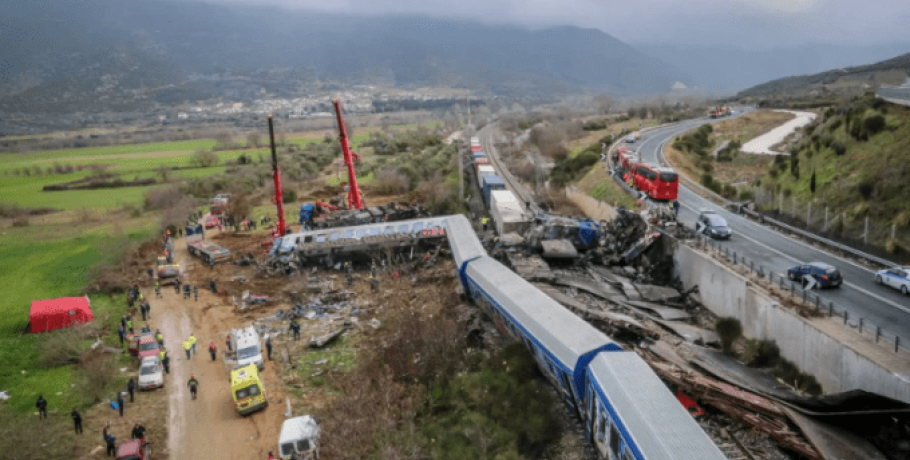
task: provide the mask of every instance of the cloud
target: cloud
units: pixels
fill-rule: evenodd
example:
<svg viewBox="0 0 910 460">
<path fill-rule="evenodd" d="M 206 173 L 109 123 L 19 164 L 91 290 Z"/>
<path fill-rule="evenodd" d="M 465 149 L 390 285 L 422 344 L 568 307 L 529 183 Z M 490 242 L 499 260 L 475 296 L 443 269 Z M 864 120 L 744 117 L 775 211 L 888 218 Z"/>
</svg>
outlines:
<svg viewBox="0 0 910 460">
<path fill-rule="evenodd" d="M 205 0 L 213 3 L 268 4 L 295 9 L 361 15 L 422 15 L 451 20 L 462 19 L 537 27 L 568 25 L 599 29 L 628 42 L 651 43 L 719 44 L 759 47 L 798 44 L 807 42 L 865 44 L 910 41 L 910 2 L 902 0 L 635 0 L 628 2 L 596 0 L 278 0 Z"/>
</svg>

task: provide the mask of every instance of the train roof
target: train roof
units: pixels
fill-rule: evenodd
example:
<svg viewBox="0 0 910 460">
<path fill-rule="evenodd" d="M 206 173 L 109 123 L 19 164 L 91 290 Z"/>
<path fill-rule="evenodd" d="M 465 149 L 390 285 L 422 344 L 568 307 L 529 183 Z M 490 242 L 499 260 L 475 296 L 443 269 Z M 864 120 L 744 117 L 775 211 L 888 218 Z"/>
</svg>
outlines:
<svg viewBox="0 0 910 460">
<path fill-rule="evenodd" d="M 471 224 L 465 216 L 460 214 L 447 216 L 445 219 L 448 240 L 457 269 L 460 270 L 465 262 L 469 260 L 484 256 L 487 254 L 476 234 Z"/>
<path fill-rule="evenodd" d="M 608 337 L 558 303 L 499 262 L 489 257 L 485 257 L 468 264 L 467 275 L 498 303 L 515 321 L 532 335 L 558 359 L 564 363 L 569 369 L 574 370 L 577 362 L 584 355 L 594 350 L 610 345 L 618 349 L 618 345 Z"/>
<path fill-rule="evenodd" d="M 635 352 L 611 352 L 599 354 L 590 364 L 589 371 L 624 428 L 624 436 L 630 437 L 644 458 L 651 460 L 726 460 L 725 456 L 647 364 Z"/>
</svg>

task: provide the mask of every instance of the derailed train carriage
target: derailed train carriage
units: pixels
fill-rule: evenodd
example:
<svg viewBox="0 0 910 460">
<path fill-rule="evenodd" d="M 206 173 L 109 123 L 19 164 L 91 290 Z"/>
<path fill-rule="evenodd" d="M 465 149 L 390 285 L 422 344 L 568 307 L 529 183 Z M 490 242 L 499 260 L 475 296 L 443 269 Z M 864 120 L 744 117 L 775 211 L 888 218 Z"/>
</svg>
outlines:
<svg viewBox="0 0 910 460">
<path fill-rule="evenodd" d="M 635 352 L 624 350 L 610 338 L 566 309 L 512 271 L 487 255 L 466 218 L 460 215 L 447 217 L 448 239 L 459 274 L 467 295 L 485 310 L 502 333 L 525 344 L 538 363 L 541 370 L 559 391 L 565 402 L 575 409 L 584 423 L 588 437 L 602 458 L 613 460 L 718 460 L 726 458 L 652 370 Z"/>
</svg>

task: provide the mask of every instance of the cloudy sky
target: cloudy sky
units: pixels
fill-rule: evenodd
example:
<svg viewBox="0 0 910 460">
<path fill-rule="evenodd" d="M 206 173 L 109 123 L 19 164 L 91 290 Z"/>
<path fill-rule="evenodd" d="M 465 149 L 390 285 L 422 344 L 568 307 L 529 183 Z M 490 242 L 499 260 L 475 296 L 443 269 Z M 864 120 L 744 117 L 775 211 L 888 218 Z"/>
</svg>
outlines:
<svg viewBox="0 0 910 460">
<path fill-rule="evenodd" d="M 268 3 L 294 8 L 343 13 L 374 14 L 420 14 L 446 19 L 466 19 L 532 26 L 570 25 L 598 28 L 628 43 L 667 43 L 701 45 L 723 45 L 759 49 L 771 46 L 785 46 L 809 43 L 867 45 L 910 41 L 910 0 L 628 0 L 449 0 L 204 0 L 215 3 Z"/>
</svg>

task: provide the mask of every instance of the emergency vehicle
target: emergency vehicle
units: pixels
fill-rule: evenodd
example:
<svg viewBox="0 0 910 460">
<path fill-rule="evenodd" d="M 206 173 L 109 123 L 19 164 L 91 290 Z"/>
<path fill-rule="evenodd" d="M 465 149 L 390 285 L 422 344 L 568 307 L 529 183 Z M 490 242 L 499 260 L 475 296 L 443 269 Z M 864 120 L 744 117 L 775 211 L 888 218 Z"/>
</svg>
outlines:
<svg viewBox="0 0 910 460">
<path fill-rule="evenodd" d="M 268 405 L 264 391 L 264 386 L 258 369 L 255 364 L 248 364 L 248 365 L 231 370 L 230 380 L 232 396 L 237 408 L 241 415 L 247 415 L 258 410 L 263 409 Z"/>
</svg>

